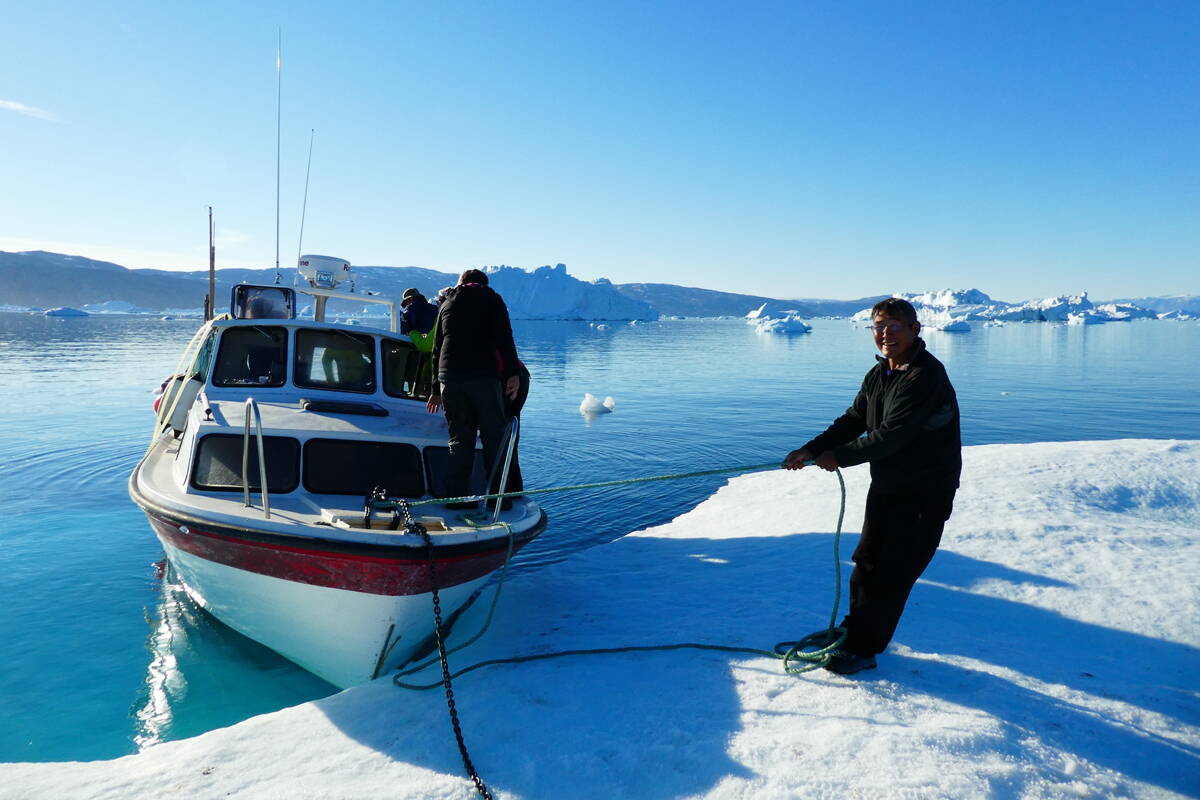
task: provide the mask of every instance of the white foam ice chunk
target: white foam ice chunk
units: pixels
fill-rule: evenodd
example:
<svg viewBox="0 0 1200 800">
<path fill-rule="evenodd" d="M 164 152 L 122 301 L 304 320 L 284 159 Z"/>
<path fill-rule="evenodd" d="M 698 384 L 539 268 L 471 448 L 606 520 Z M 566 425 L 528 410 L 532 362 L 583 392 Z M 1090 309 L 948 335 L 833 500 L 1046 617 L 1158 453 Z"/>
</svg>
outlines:
<svg viewBox="0 0 1200 800">
<path fill-rule="evenodd" d="M 789 315 L 781 318 L 769 318 L 759 321 L 756 326 L 756 332 L 763 334 L 777 334 L 781 335 L 804 334 L 811 332 L 812 328 L 797 315 Z"/>
<path fill-rule="evenodd" d="M 590 393 L 585 393 L 584 398 L 580 405 L 580 413 L 589 416 L 611 413 L 615 408 L 616 404 L 614 398 L 610 396 L 606 396 L 602 401 Z"/>
</svg>

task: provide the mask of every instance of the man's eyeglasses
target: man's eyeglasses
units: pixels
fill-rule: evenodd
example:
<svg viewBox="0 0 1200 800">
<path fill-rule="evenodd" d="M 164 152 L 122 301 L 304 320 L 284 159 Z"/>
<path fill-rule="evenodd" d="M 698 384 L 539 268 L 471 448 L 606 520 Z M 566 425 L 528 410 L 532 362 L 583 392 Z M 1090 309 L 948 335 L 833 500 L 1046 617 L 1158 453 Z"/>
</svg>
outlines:
<svg viewBox="0 0 1200 800">
<path fill-rule="evenodd" d="M 880 323 L 872 325 L 872 329 L 875 334 L 892 333 L 897 333 L 907 327 L 906 323 L 898 321 L 894 321 L 887 323 Z"/>
</svg>

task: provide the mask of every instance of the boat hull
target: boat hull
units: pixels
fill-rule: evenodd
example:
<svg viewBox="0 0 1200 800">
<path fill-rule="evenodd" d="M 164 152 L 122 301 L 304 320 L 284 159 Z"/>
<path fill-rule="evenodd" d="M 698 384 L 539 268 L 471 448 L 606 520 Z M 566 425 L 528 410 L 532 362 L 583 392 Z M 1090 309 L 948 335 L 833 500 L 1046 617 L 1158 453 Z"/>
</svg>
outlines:
<svg viewBox="0 0 1200 800">
<path fill-rule="evenodd" d="M 367 681 L 406 662 L 427 642 L 434 628 L 428 550 L 424 548 L 355 547 L 331 541 L 281 542 L 278 537 L 250 530 L 210 529 L 144 510 L 180 580 L 196 603 L 237 631 L 265 645 L 327 681 L 343 688 Z M 504 537 L 485 548 L 436 548 L 434 552 L 439 594 L 444 621 L 465 604 L 508 556 L 508 538 Z M 544 528 L 544 515 L 538 526 L 512 543 L 514 552 Z"/>
</svg>

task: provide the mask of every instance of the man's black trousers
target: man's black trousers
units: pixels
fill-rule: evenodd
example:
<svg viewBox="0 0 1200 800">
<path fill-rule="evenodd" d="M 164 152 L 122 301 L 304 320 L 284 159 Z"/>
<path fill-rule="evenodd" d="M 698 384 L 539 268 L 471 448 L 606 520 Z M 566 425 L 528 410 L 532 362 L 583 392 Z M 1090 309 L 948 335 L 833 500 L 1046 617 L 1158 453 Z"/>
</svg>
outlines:
<svg viewBox="0 0 1200 800">
<path fill-rule="evenodd" d="M 446 471 L 445 490 L 448 497 L 470 495 L 470 479 L 474 459 L 476 436 L 482 441 L 485 474 L 492 469 L 497 457 L 507 421 L 500 381 L 497 377 L 443 382 L 441 392 L 449 433 L 448 442 L 450 451 Z"/>
<path fill-rule="evenodd" d="M 883 652 L 893 636 L 912 588 L 930 562 L 940 542 L 944 525 L 952 510 L 955 490 L 931 492 L 883 493 L 873 487 L 868 491 L 863 529 L 859 543 L 853 554 L 855 566 L 850 579 L 850 611 L 841 624 L 849 630 L 843 648 L 859 655 L 871 655 Z"/>
</svg>

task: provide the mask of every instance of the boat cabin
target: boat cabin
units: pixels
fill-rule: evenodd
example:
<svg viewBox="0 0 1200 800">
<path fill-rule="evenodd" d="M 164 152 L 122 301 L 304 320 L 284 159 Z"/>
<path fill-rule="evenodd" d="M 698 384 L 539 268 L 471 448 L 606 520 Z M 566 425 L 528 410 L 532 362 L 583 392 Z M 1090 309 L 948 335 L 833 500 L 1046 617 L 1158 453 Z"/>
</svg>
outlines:
<svg viewBox="0 0 1200 800">
<path fill-rule="evenodd" d="M 314 320 L 296 318 L 297 290 L 290 287 L 241 285 L 233 289 L 230 317 L 214 320 L 203 334 L 182 380 L 180 403 L 167 414 L 186 458 L 176 457 L 176 478 L 191 493 L 262 491 L 256 440 L 261 429 L 267 489 L 271 499 L 299 491 L 312 495 L 350 495 L 358 503 L 378 485 L 395 497 L 444 496 L 444 473 L 449 451 L 444 417 L 425 410 L 433 376 L 430 353 L 420 351 L 407 336 L 396 334 L 395 314 L 390 331 L 323 321 L 324 303 L 318 303 Z M 471 492 L 483 493 L 487 484 L 481 456 L 476 460 Z M 326 300 L 333 296 L 363 302 L 363 295 L 344 295 L 317 287 L 299 290 Z"/>
</svg>

